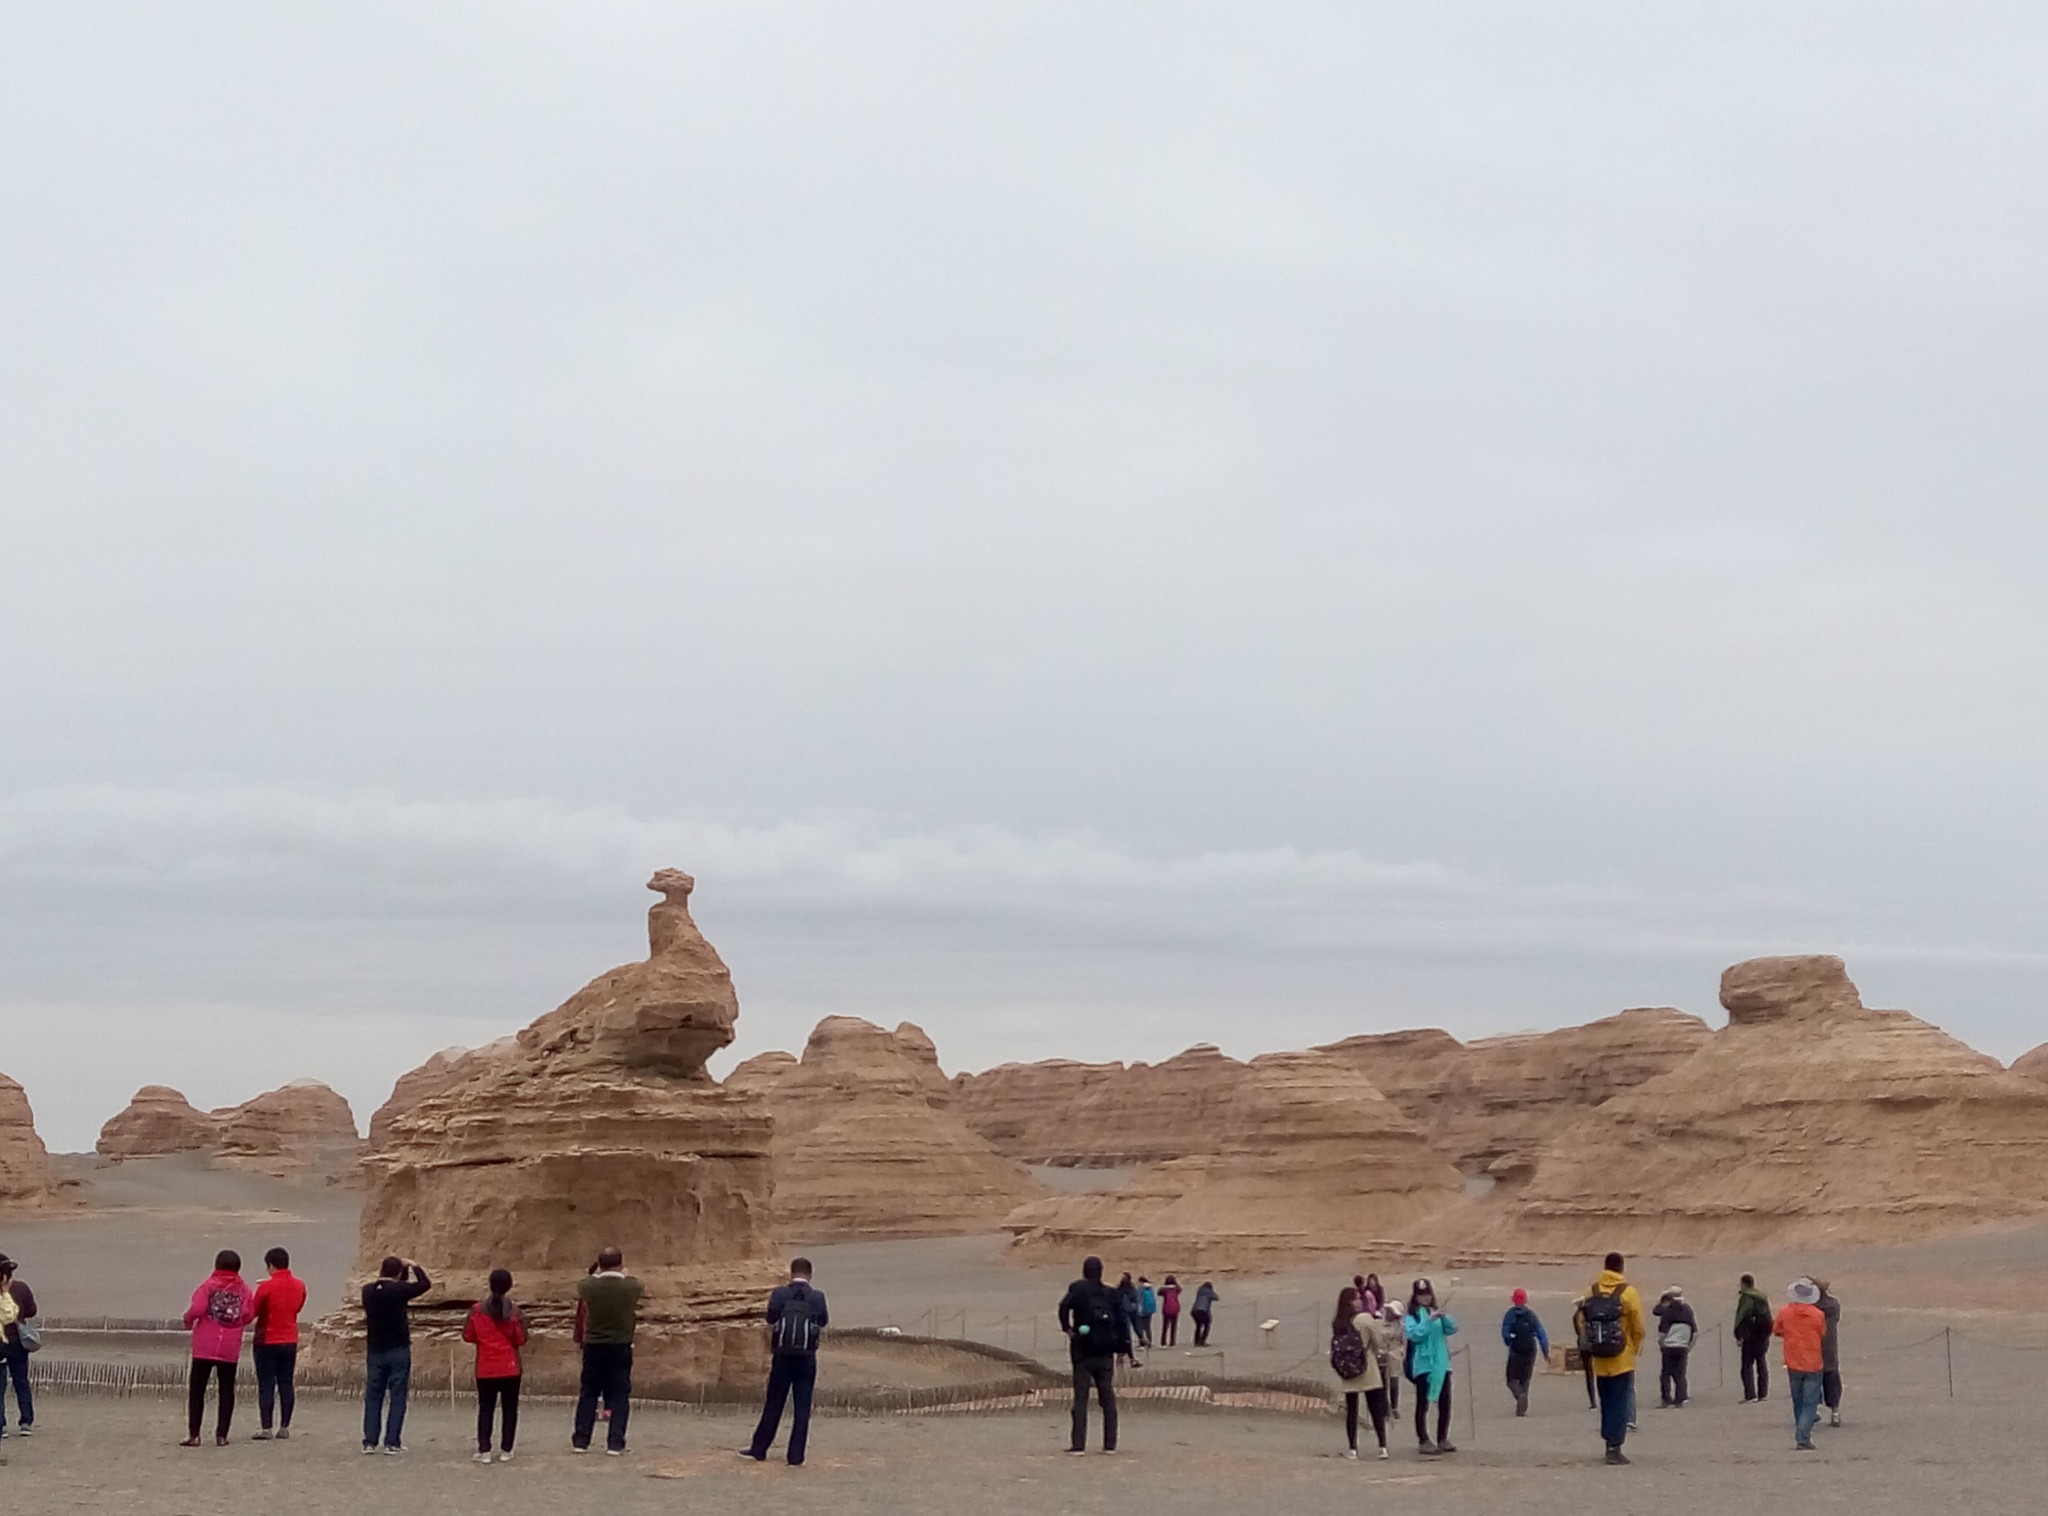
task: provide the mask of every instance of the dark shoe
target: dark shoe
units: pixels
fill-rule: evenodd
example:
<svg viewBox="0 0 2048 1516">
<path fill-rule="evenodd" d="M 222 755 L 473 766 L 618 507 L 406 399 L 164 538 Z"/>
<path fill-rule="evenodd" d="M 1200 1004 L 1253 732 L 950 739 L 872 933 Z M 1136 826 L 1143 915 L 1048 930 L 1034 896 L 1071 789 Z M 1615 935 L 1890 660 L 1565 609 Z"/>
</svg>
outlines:
<svg viewBox="0 0 2048 1516">
<path fill-rule="evenodd" d="M 755 1451 L 750 1447 L 737 1450 L 737 1455 L 758 1462 L 765 1462 L 765 1453 Z"/>
<path fill-rule="evenodd" d="M 1609 1465 L 1621 1466 L 1630 1464 L 1631 1462 L 1619 1447 L 1609 1447 L 1606 1452 L 1605 1461 Z"/>
<path fill-rule="evenodd" d="M 1420 1456 L 1437 1456 L 1442 1450 L 1433 1443 L 1424 1442 L 1419 1445 L 1418 1451 Z"/>
<path fill-rule="evenodd" d="M 1446 1441 L 1438 1442 L 1436 1451 L 1440 1454 L 1454 1454 L 1457 1450 L 1456 1446 Z"/>
<path fill-rule="evenodd" d="M 228 1435 L 224 1434 L 217 1434 L 215 1441 L 215 1446 L 219 1448 L 227 1448 L 230 1444 L 230 1439 Z"/>
<path fill-rule="evenodd" d="M 276 1441 L 289 1440 L 291 1434 L 289 1426 L 278 1428 L 275 1437 Z"/>
<path fill-rule="evenodd" d="M 1816 1446 L 1811 1441 L 1795 1442 L 1795 1450 L 1806 1451 L 1812 1451 L 1817 1450 Z"/>
<path fill-rule="evenodd" d="M 199 1437 L 195 1436 L 191 1436 L 181 1442 L 178 1446 L 186 1448 L 196 1448 L 202 1445 Z"/>
</svg>

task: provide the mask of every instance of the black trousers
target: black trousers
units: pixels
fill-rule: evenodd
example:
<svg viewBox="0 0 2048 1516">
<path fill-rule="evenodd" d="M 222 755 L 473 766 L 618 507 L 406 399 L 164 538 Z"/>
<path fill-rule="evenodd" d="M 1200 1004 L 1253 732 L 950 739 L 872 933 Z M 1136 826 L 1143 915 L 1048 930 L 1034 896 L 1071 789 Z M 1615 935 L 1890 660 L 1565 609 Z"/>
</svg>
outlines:
<svg viewBox="0 0 2048 1516">
<path fill-rule="evenodd" d="M 1534 1371 L 1535 1353 L 1533 1348 L 1525 1352 L 1510 1351 L 1506 1368 L 1506 1384 L 1516 1404 L 1516 1413 L 1519 1417 L 1527 1414 L 1528 1398 Z"/>
<path fill-rule="evenodd" d="M 1073 1398 L 1070 1448 L 1085 1451 L 1087 1437 L 1088 1399 L 1091 1386 L 1101 1405 L 1103 1426 L 1103 1448 L 1113 1451 L 1117 1445 L 1117 1407 L 1114 1386 L 1114 1358 L 1107 1356 L 1098 1356 L 1073 1361 Z"/>
<path fill-rule="evenodd" d="M 1160 1346 L 1171 1346 L 1176 1344 L 1177 1328 L 1179 1318 L 1177 1313 L 1170 1313 L 1162 1316 Z"/>
<path fill-rule="evenodd" d="M 1447 1442 L 1452 1403 L 1452 1375 L 1447 1373 L 1444 1378 L 1441 1394 L 1437 1404 L 1436 1440 L 1439 1445 Z M 1427 1444 L 1429 1440 L 1426 1423 L 1429 1404 L 1427 1397 L 1427 1378 L 1411 1381 L 1415 1390 L 1415 1430 L 1420 1442 Z"/>
<path fill-rule="evenodd" d="M 764 1459 L 778 1432 L 786 1401 L 793 1400 L 793 1414 L 786 1460 L 792 1466 L 801 1466 L 806 1458 L 808 1431 L 817 1371 L 817 1361 L 814 1353 L 776 1354 L 772 1362 L 762 1413 L 754 1434 L 751 1451 L 756 1460 Z"/>
<path fill-rule="evenodd" d="M 1839 1411 L 1842 1395 L 1842 1380 L 1838 1370 L 1822 1370 L 1823 1401 L 1830 1413 Z"/>
<path fill-rule="evenodd" d="M 218 1399 L 216 1437 L 224 1440 L 229 1434 L 234 1410 L 236 1363 L 194 1359 L 191 1364 L 188 1401 L 188 1435 L 195 1439 L 199 1437 L 209 1379 L 218 1376 Z"/>
<path fill-rule="evenodd" d="M 1743 1340 L 1741 1346 L 1741 1380 L 1745 1399 L 1761 1400 L 1767 1398 L 1769 1380 L 1768 1367 L 1769 1338 L 1755 1341 Z"/>
<path fill-rule="evenodd" d="M 265 1431 L 272 1430 L 274 1409 L 281 1414 L 280 1425 L 287 1429 L 291 1426 L 295 1405 L 295 1369 L 298 1347 L 296 1343 L 268 1345 L 258 1343 L 252 1349 L 252 1361 L 256 1377 L 260 1426 Z"/>
<path fill-rule="evenodd" d="M 587 1449 L 592 1439 L 600 1398 L 610 1414 L 606 1440 L 608 1450 L 625 1450 L 630 1404 L 633 1352 L 632 1344 L 587 1344 L 583 1347 L 581 1380 L 572 1433 L 572 1446 Z"/>
<path fill-rule="evenodd" d="M 478 1379 L 477 1384 L 477 1452 L 489 1452 L 492 1448 L 492 1424 L 504 1419 L 504 1440 L 497 1445 L 509 1452 L 518 1438 L 518 1375 L 505 1375 L 500 1379 Z"/>
<path fill-rule="evenodd" d="M 1193 1345 L 1198 1347 L 1207 1345 L 1213 1317 L 1209 1311 L 1195 1310 L 1191 1314 L 1194 1325 Z"/>
<path fill-rule="evenodd" d="M 1665 1347 L 1660 1349 L 1661 1354 L 1659 1387 L 1661 1405 L 1683 1406 L 1689 1397 L 1687 1377 L 1689 1349 Z"/>
<path fill-rule="evenodd" d="M 1383 1387 L 1360 1392 L 1345 1391 L 1346 1430 L 1347 1444 L 1354 1453 L 1358 1447 L 1359 1407 L 1362 1392 L 1379 1447 L 1385 1448 L 1388 1417 L 1387 1390 Z"/>
</svg>

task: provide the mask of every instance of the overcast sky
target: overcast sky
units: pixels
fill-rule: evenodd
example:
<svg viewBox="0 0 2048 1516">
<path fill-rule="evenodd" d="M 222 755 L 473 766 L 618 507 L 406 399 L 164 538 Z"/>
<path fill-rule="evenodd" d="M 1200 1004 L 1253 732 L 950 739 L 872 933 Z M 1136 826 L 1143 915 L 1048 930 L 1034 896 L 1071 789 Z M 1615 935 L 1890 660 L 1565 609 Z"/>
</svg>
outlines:
<svg viewBox="0 0 2048 1516">
<path fill-rule="evenodd" d="M 5 5 L 0 52 L 0 1068 L 25 1082 L 51 1145 L 74 1150 L 145 1080 L 223 1105 L 299 1075 L 329 1079 L 367 1112 L 428 1051 L 511 1032 L 644 946 L 645 876 L 681 865 L 743 996 L 739 1053 L 795 1045 L 823 1012 L 921 1020 L 953 1069 L 1035 1056 L 1160 1057 L 1202 1039 L 1238 1054 L 1421 1022 L 1479 1035 L 1665 1002 L 1712 1014 L 1718 969 L 1761 952 L 1841 951 L 1872 1003 L 1905 1005 L 2007 1058 L 2045 1038 L 2048 694 L 2048 24 L 2038 6 L 1736 5 L 383 5 Z"/>
</svg>

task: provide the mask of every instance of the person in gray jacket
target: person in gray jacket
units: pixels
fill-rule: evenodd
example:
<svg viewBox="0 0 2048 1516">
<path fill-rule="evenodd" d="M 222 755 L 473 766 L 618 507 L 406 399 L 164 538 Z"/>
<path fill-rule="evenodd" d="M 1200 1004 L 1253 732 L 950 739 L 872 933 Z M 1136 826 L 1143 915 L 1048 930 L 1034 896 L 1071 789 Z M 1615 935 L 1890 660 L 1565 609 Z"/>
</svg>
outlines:
<svg viewBox="0 0 2048 1516">
<path fill-rule="evenodd" d="M 1841 1426 L 1840 1408 L 1842 1396 L 1842 1383 L 1839 1367 L 1839 1340 L 1838 1333 L 1841 1310 L 1840 1302 L 1831 1294 L 1830 1282 L 1816 1278 L 1815 1283 L 1821 1292 L 1818 1305 L 1826 1322 L 1822 1345 L 1822 1378 L 1823 1400 L 1828 1412 L 1828 1423 L 1832 1428 Z"/>
</svg>

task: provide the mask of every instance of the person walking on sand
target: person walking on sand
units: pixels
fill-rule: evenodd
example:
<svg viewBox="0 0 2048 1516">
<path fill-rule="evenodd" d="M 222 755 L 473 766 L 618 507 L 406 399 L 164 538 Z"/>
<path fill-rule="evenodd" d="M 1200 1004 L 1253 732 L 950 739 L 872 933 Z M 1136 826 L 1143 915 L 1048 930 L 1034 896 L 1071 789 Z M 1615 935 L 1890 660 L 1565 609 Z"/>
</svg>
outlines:
<svg viewBox="0 0 2048 1516">
<path fill-rule="evenodd" d="M 1177 1342 L 1177 1330 L 1182 1290 L 1174 1275 L 1168 1273 L 1159 1291 L 1159 1300 L 1161 1320 L 1160 1346 L 1174 1346 Z"/>
<path fill-rule="evenodd" d="M 32 1289 L 17 1276 L 17 1266 L 12 1258 L 0 1253 L 0 1367 L 4 1367 L 4 1375 L 0 1375 L 0 1438 L 5 1438 L 6 1392 L 11 1386 L 15 1399 L 18 1436 L 32 1437 L 35 1423 L 35 1405 L 30 1376 L 31 1343 L 39 1339 L 34 1324 L 39 1312 Z"/>
<path fill-rule="evenodd" d="M 1768 1351 L 1772 1339 L 1773 1313 L 1768 1297 L 1756 1287 L 1754 1275 L 1742 1274 L 1734 1313 L 1733 1334 L 1739 1345 L 1744 1404 L 1763 1401 L 1768 1393 Z"/>
<path fill-rule="evenodd" d="M 1452 1372 L 1447 1338 L 1458 1331 L 1457 1322 L 1439 1308 L 1430 1279 L 1415 1279 L 1402 1325 L 1404 1336 L 1411 1349 L 1410 1377 L 1416 1388 L 1415 1426 L 1421 1453 L 1428 1455 L 1450 1454 L 1457 1450 L 1447 1439 L 1452 1405 Z M 1436 1411 L 1436 1439 L 1432 1445 L 1428 1432 L 1428 1414 L 1433 1406 Z"/>
<path fill-rule="evenodd" d="M 787 1463 L 794 1468 L 804 1464 L 817 1367 L 816 1356 L 821 1334 L 830 1323 L 825 1295 L 811 1284 L 812 1266 L 807 1258 L 797 1258 L 791 1262 L 789 1283 L 777 1288 L 770 1296 L 764 1315 L 771 1332 L 773 1358 L 763 1408 L 750 1447 L 741 1452 L 758 1462 L 764 1461 L 779 1429 L 786 1400 L 794 1399 Z"/>
<path fill-rule="evenodd" d="M 182 1321 L 192 1333 L 192 1358 L 188 1397 L 188 1437 L 181 1445 L 192 1449 L 201 1445 L 200 1431 L 209 1379 L 218 1380 L 216 1446 L 228 1446 L 235 1401 L 235 1376 L 245 1329 L 253 1318 L 254 1296 L 241 1276 L 241 1256 L 231 1249 L 218 1253 L 213 1271 L 194 1292 Z"/>
<path fill-rule="evenodd" d="M 522 1311 L 509 1295 L 514 1283 L 512 1273 L 501 1267 L 491 1271 L 487 1298 L 474 1303 L 463 1328 L 463 1340 L 476 1348 L 474 1376 L 478 1399 L 477 1450 L 472 1459 L 479 1464 L 492 1463 L 492 1435 L 495 1421 L 501 1421 L 499 1461 L 508 1462 L 514 1458 L 523 1367 L 521 1351 L 529 1337 Z"/>
<path fill-rule="evenodd" d="M 1213 1282 L 1205 1280 L 1197 1289 L 1191 1309 L 1191 1316 L 1194 1326 L 1193 1346 L 1207 1347 L 1212 1326 L 1214 1310 L 1220 1299 Z"/>
<path fill-rule="evenodd" d="M 1823 1395 L 1825 1316 L 1819 1308 L 1820 1290 L 1811 1279 L 1801 1278 L 1788 1287 L 1788 1303 L 1779 1310 L 1773 1324 L 1773 1335 L 1783 1343 L 1783 1354 L 1792 1404 L 1796 1450 L 1813 1450 L 1812 1434 Z"/>
<path fill-rule="evenodd" d="M 1592 1364 L 1601 1419 L 1601 1429 L 1608 1465 L 1627 1465 L 1630 1461 L 1622 1450 L 1634 1414 L 1634 1384 L 1637 1356 L 1648 1335 L 1640 1296 L 1624 1275 L 1625 1261 L 1619 1252 L 1605 1257 L 1603 1270 L 1579 1306 L 1580 1351 Z"/>
<path fill-rule="evenodd" d="M 1696 1313 L 1684 1297 L 1682 1287 L 1674 1284 L 1660 1299 L 1653 1312 L 1658 1324 L 1658 1339 L 1660 1350 L 1660 1408 L 1682 1408 L 1689 1398 L 1687 1373 L 1690 1355 L 1698 1330 Z"/>
<path fill-rule="evenodd" d="M 608 1456 L 622 1456 L 626 1450 L 638 1305 L 645 1291 L 642 1282 L 625 1272 L 623 1255 L 617 1247 L 607 1247 L 599 1253 L 596 1270 L 578 1282 L 577 1291 L 584 1313 L 581 1378 L 572 1434 L 572 1451 L 585 1454 L 591 1445 L 600 1397 L 609 1413 L 605 1450 Z"/>
<path fill-rule="evenodd" d="M 1518 1287 L 1512 1293 L 1512 1303 L 1501 1324 L 1501 1339 L 1507 1350 L 1506 1383 L 1516 1406 L 1516 1417 L 1527 1416 L 1535 1361 L 1539 1352 L 1547 1362 L 1550 1355 L 1549 1339 L 1542 1323 L 1528 1303 L 1528 1291 Z"/>
<path fill-rule="evenodd" d="M 273 1413 L 277 1415 L 275 1439 L 288 1441 L 295 1408 L 295 1373 L 299 1339 L 299 1316 L 307 1300 L 307 1287 L 291 1272 L 289 1254 L 283 1247 L 272 1247 L 264 1256 L 268 1276 L 254 1291 L 252 1360 L 256 1377 L 260 1428 L 251 1440 L 273 1440 Z"/>
<path fill-rule="evenodd" d="M 1828 1412 L 1828 1424 L 1832 1427 L 1841 1427 L 1842 1383 L 1839 1364 L 1839 1326 L 1841 1309 L 1840 1303 L 1832 1294 L 1829 1280 L 1816 1278 L 1814 1282 L 1820 1293 L 1817 1305 L 1826 1323 L 1822 1346 L 1822 1397 Z"/>
<path fill-rule="evenodd" d="M 393 1255 L 382 1259 L 378 1278 L 364 1285 L 359 1295 L 365 1320 L 365 1390 L 362 1453 L 377 1453 L 381 1431 L 383 1454 L 396 1457 L 405 1451 L 402 1434 L 408 1406 L 411 1365 L 410 1304 L 433 1287 L 430 1277 L 415 1261 Z"/>
<path fill-rule="evenodd" d="M 1386 1438 L 1387 1408 L 1381 1360 L 1386 1341 L 1385 1329 L 1376 1313 L 1365 1311 L 1356 1285 L 1341 1289 L 1332 1319 L 1329 1362 L 1333 1385 L 1344 1397 L 1348 1459 L 1357 1459 L 1360 1400 L 1363 1396 L 1372 1421 L 1380 1459 L 1388 1458 Z"/>
<path fill-rule="evenodd" d="M 1102 1259 L 1092 1255 L 1083 1260 L 1082 1277 L 1070 1284 L 1057 1309 L 1058 1324 L 1069 1342 L 1073 1392 L 1069 1454 L 1086 1452 L 1089 1394 L 1092 1389 L 1102 1408 L 1102 1451 L 1116 1451 L 1118 1420 L 1113 1380 L 1115 1359 L 1129 1352 L 1130 1325 L 1120 1292 L 1102 1284 Z"/>
</svg>

